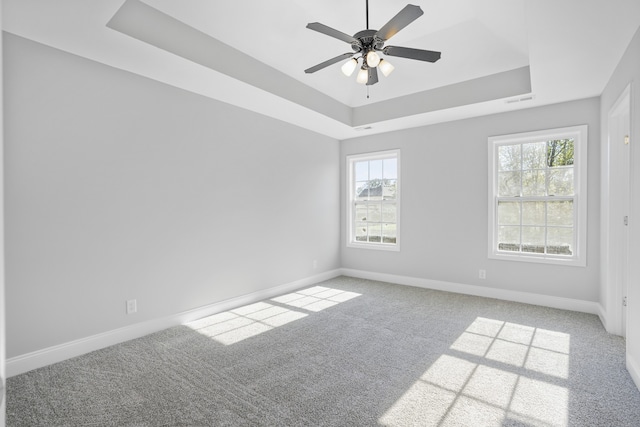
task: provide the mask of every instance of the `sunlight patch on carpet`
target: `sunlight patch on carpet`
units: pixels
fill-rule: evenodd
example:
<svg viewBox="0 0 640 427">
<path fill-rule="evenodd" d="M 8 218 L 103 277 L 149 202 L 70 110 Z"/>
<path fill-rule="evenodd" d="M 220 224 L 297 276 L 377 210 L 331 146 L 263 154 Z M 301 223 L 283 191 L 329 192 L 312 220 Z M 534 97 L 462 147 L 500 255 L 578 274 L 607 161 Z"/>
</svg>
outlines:
<svg viewBox="0 0 640 427">
<path fill-rule="evenodd" d="M 450 352 L 439 357 L 378 421 L 383 425 L 390 426 L 413 424 L 425 426 L 450 426 L 467 425 L 502 426 L 509 422 L 535 426 L 566 426 L 568 422 L 569 394 L 567 387 L 561 385 L 569 377 L 569 361 L 570 339 L 569 334 L 496 320 L 478 317 L 455 341 L 449 348 Z"/>
<path fill-rule="evenodd" d="M 362 294 L 319 286 L 315 286 L 310 288 L 301 290 L 272 299 L 272 303 L 262 301 L 203 318 L 186 324 L 191 329 L 224 345 L 231 345 L 308 316 L 310 312 L 318 312 L 354 298 Z M 282 307 L 286 305 L 293 308 Z"/>
<path fill-rule="evenodd" d="M 301 290 L 272 299 L 272 301 L 303 309 L 314 312 L 318 312 L 362 295 L 357 293 L 319 286 L 315 286 L 310 288 Z"/>
<path fill-rule="evenodd" d="M 262 302 L 249 305 L 194 321 L 186 324 L 191 329 L 224 345 L 231 345 L 307 316 L 307 314 Z"/>
</svg>

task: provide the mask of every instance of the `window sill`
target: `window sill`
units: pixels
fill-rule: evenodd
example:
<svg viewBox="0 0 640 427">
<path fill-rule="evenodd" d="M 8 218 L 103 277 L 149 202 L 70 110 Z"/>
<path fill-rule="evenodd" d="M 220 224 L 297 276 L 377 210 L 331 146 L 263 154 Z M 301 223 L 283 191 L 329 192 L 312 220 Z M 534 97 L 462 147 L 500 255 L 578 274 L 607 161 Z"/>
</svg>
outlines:
<svg viewBox="0 0 640 427">
<path fill-rule="evenodd" d="M 347 248 L 364 249 L 377 250 L 384 251 L 399 252 L 400 250 L 398 243 L 394 245 L 388 244 L 376 244 L 357 242 L 347 242 Z"/>
<path fill-rule="evenodd" d="M 528 262 L 533 263 L 579 267 L 586 267 L 586 259 L 583 257 L 569 257 L 563 258 L 544 255 L 522 254 L 511 254 L 503 252 L 490 252 L 488 256 L 489 259 L 493 259 L 505 261 Z"/>
</svg>

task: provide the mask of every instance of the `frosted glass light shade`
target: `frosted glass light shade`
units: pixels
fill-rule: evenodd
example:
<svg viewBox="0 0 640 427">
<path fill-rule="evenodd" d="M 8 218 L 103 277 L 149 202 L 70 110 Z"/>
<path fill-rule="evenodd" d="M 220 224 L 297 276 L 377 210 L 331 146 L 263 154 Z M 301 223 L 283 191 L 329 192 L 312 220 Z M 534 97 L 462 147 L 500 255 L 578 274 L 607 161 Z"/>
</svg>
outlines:
<svg viewBox="0 0 640 427">
<path fill-rule="evenodd" d="M 363 68 L 361 68 L 357 76 L 357 77 L 356 81 L 361 84 L 366 84 L 368 81 L 368 70 Z"/>
<path fill-rule="evenodd" d="M 353 58 L 351 58 L 351 59 L 344 63 L 341 69 L 344 75 L 348 77 L 352 75 L 354 71 L 357 66 L 357 60 Z"/>
<path fill-rule="evenodd" d="M 367 53 L 366 58 L 367 65 L 371 68 L 372 67 L 377 67 L 380 62 L 380 58 L 378 54 L 374 51 L 372 50 Z"/>
<path fill-rule="evenodd" d="M 386 77 L 391 74 L 395 67 L 390 63 L 386 60 L 382 59 L 379 63 L 378 67 L 385 77 Z"/>
</svg>

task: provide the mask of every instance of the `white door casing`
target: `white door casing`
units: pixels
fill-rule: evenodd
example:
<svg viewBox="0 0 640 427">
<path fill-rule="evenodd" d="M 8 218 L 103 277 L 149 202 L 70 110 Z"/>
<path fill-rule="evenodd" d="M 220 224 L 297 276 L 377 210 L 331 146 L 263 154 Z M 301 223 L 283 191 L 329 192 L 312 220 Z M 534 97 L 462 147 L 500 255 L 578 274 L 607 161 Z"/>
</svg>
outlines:
<svg viewBox="0 0 640 427">
<path fill-rule="evenodd" d="M 629 265 L 628 260 L 629 244 L 630 202 L 630 148 L 631 144 L 630 125 L 630 96 L 631 88 L 629 84 L 609 111 L 608 118 L 608 136 L 607 140 L 608 158 L 608 186 L 603 183 L 608 191 L 608 204 L 603 199 L 604 209 L 608 210 L 604 217 L 609 219 L 603 225 L 608 239 L 604 240 L 603 250 L 606 254 L 602 267 L 605 272 L 604 283 L 606 300 L 604 302 L 607 318 L 607 328 L 610 333 L 625 336 L 626 332 L 626 300 L 629 272 Z"/>
</svg>

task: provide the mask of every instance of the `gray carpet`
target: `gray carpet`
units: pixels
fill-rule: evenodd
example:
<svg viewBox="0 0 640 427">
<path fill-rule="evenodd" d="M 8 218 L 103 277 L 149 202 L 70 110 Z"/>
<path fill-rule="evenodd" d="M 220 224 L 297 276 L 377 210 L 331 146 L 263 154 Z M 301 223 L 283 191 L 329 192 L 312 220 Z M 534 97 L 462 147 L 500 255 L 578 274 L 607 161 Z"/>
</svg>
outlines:
<svg viewBox="0 0 640 427">
<path fill-rule="evenodd" d="M 606 333 L 595 315 L 342 277 L 300 291 L 193 322 L 7 379 L 7 426 L 495 426 L 640 426 L 640 394 L 624 367 L 624 340 Z"/>
</svg>

